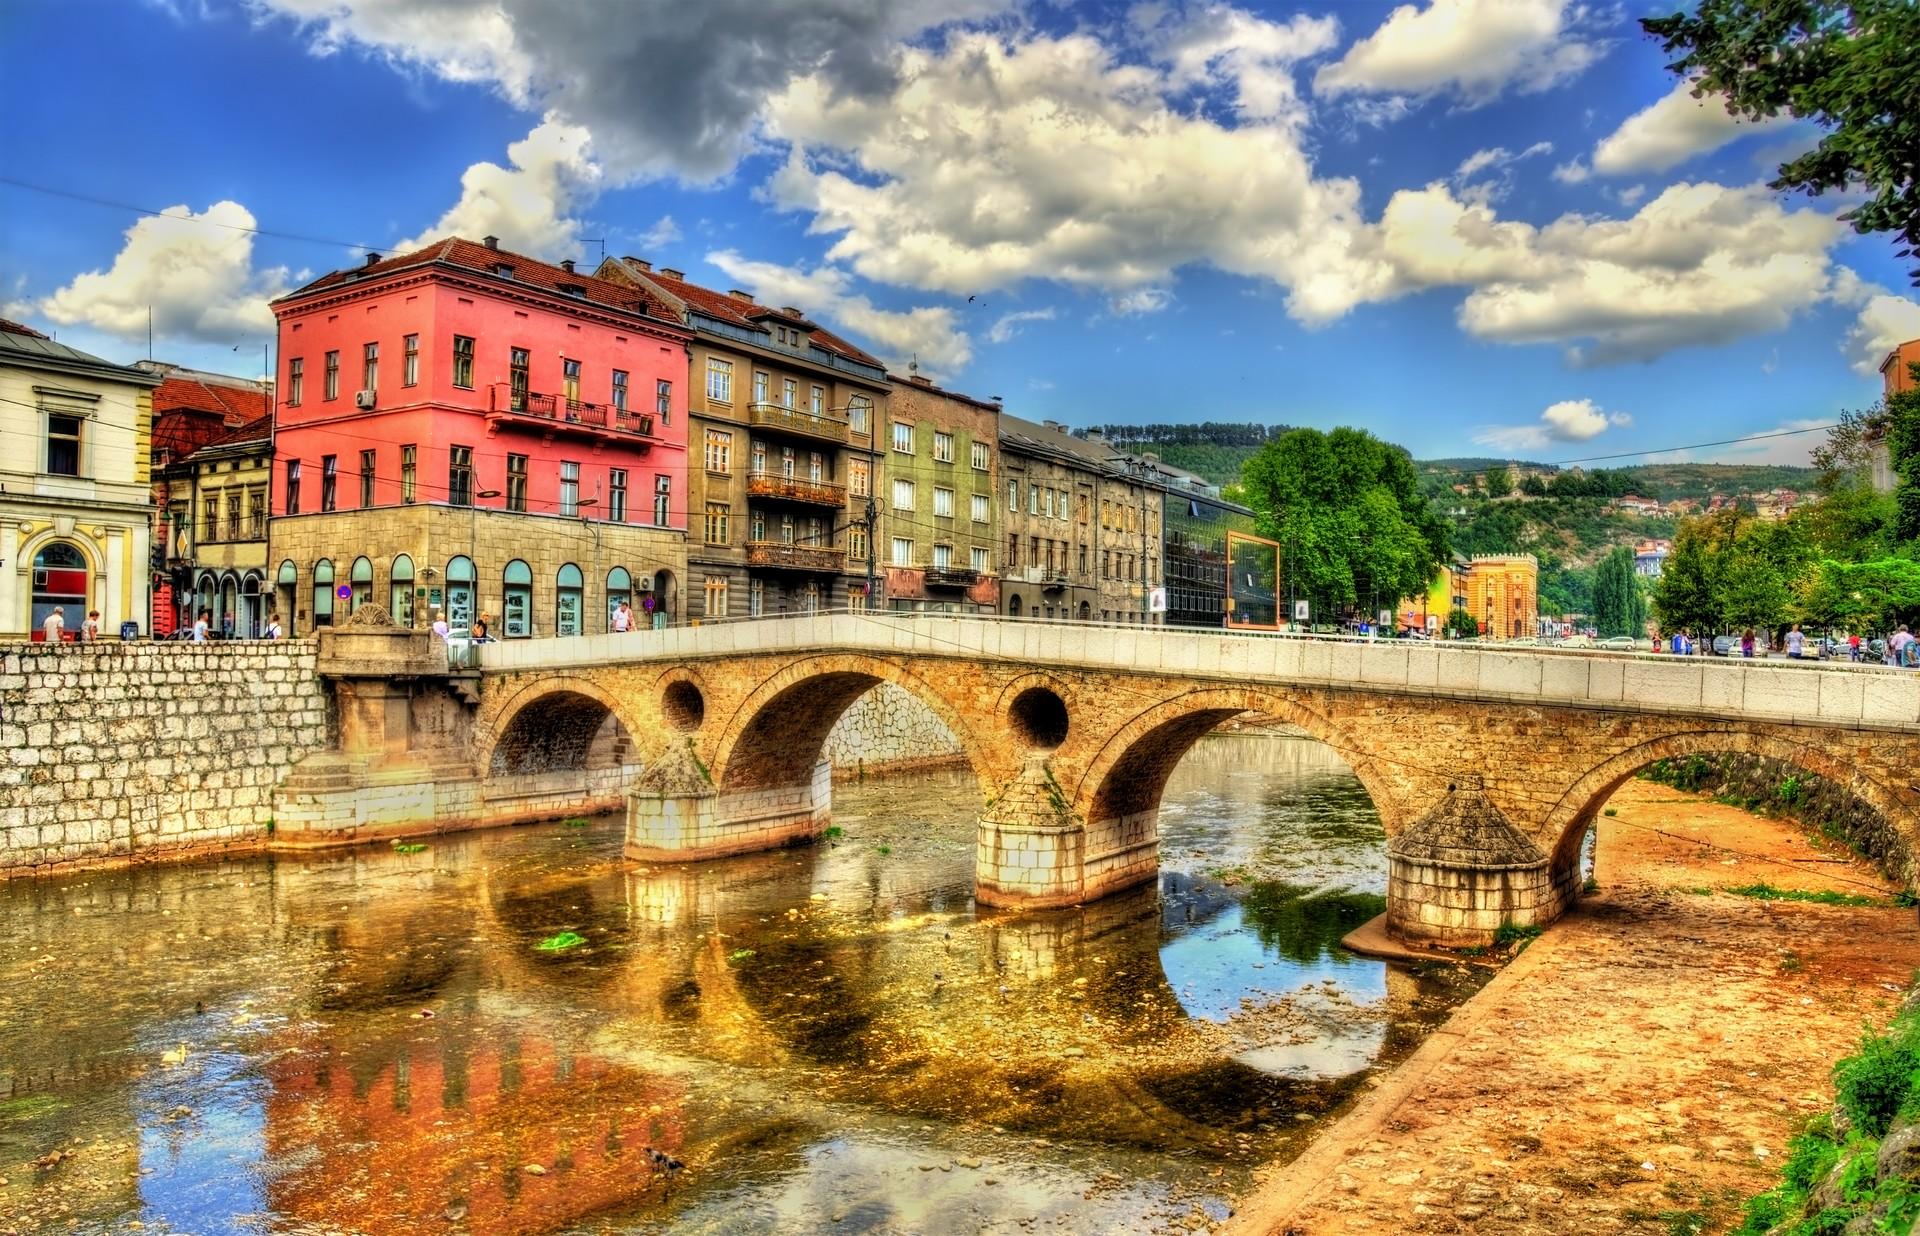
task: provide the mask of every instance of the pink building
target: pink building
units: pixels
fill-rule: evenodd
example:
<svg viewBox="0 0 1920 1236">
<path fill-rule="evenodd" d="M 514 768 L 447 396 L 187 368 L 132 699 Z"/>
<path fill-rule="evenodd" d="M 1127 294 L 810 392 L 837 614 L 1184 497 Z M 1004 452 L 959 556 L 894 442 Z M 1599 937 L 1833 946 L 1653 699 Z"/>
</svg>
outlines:
<svg viewBox="0 0 1920 1236">
<path fill-rule="evenodd" d="M 597 633 L 621 600 L 666 622 L 678 611 L 687 514 L 686 391 L 689 332 L 649 293 L 500 249 L 491 237 L 483 244 L 452 238 L 408 254 L 329 274 L 278 300 L 280 396 L 276 432 L 270 552 L 282 614 L 298 632 L 340 621 L 361 604 L 377 600 L 404 624 L 425 625 L 439 608 L 456 627 L 487 615 L 494 637 Z"/>
</svg>

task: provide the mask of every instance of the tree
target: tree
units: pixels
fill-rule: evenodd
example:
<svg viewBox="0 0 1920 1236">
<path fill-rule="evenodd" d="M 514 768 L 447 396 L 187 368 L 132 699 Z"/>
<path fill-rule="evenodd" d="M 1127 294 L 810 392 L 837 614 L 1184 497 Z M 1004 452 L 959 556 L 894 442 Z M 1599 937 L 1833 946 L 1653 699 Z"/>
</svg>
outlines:
<svg viewBox="0 0 1920 1236">
<path fill-rule="evenodd" d="M 1548 493 L 1547 486 L 1538 473 L 1531 473 L 1523 480 L 1520 487 L 1523 493 L 1531 497 L 1545 497 Z"/>
<path fill-rule="evenodd" d="M 1243 467 L 1242 482 L 1262 534 L 1279 542 L 1292 586 L 1317 602 L 1316 612 L 1365 604 L 1368 610 L 1425 592 L 1449 553 L 1445 523 L 1422 495 L 1409 453 L 1360 430 L 1342 428 L 1327 432 L 1299 428 L 1265 444 Z"/>
<path fill-rule="evenodd" d="M 1455 607 L 1448 615 L 1447 627 L 1458 638 L 1476 638 L 1481 633 L 1478 621 L 1467 609 Z"/>
<path fill-rule="evenodd" d="M 1514 487 L 1510 471 L 1504 465 L 1489 470 L 1485 473 L 1486 489 L 1491 498 L 1502 498 L 1512 493 Z"/>
<path fill-rule="evenodd" d="M 1593 613 L 1595 625 L 1603 636 L 1643 634 L 1647 608 L 1635 573 L 1633 553 L 1626 546 L 1617 546 L 1598 564 L 1593 587 Z"/>
<path fill-rule="evenodd" d="M 1714 542 L 1717 520 L 1705 517 L 1682 524 L 1654 590 L 1653 609 L 1662 630 L 1688 629 L 1709 634 L 1721 626 L 1721 547 Z"/>
<path fill-rule="evenodd" d="M 1911 622 L 1920 616 L 1920 563 L 1901 558 L 1886 558 L 1856 563 L 1822 559 L 1802 579 L 1795 607 L 1802 622 L 1860 632 L 1890 631 L 1900 622 Z"/>
<path fill-rule="evenodd" d="M 1785 113 L 1817 123 L 1826 131 L 1813 149 L 1781 165 L 1771 188 L 1814 193 L 1864 187 L 1871 196 L 1842 215 L 1859 233 L 1895 232 L 1903 257 L 1920 253 L 1920 123 L 1920 7 L 1911 0 L 1699 0 L 1693 12 L 1642 20 L 1643 28 L 1679 57 L 1667 67 L 1696 83 L 1695 96 L 1719 95 L 1732 116 L 1757 120 Z"/>
</svg>

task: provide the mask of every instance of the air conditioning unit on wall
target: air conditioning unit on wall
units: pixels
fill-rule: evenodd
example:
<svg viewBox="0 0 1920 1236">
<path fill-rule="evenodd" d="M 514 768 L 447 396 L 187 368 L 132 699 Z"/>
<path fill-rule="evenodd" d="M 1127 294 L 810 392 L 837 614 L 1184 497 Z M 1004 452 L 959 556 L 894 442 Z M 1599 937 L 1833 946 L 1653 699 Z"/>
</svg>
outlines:
<svg viewBox="0 0 1920 1236">
<path fill-rule="evenodd" d="M 355 392 L 355 407 L 360 410 L 370 410 L 375 408 L 377 399 L 376 391 L 372 389 L 366 389 Z"/>
</svg>

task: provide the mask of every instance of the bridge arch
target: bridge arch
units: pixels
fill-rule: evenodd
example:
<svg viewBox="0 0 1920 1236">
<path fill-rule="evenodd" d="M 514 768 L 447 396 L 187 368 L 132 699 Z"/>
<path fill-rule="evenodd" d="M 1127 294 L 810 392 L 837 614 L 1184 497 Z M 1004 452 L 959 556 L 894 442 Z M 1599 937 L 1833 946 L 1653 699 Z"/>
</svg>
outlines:
<svg viewBox="0 0 1920 1236">
<path fill-rule="evenodd" d="M 1606 801 L 1629 779 L 1656 761 L 1695 755 L 1743 754 L 1764 757 L 1803 769 L 1845 788 L 1879 814 L 1912 854 L 1920 851 L 1912 804 L 1893 788 L 1863 771 L 1849 753 L 1836 754 L 1811 741 L 1755 730 L 1729 729 L 1685 730 L 1653 739 L 1601 761 L 1578 778 L 1549 809 L 1538 833 L 1542 846 L 1550 852 L 1555 886 L 1577 887 L 1581 846 L 1587 829 Z M 1903 856 L 1889 857 L 1898 863 Z"/>
<path fill-rule="evenodd" d="M 587 675 L 562 674 L 530 681 L 507 697 L 474 743 L 475 767 L 483 775 L 568 771 L 614 766 L 627 761 L 635 749 L 634 735 L 646 732 L 623 702 Z"/>
<path fill-rule="evenodd" d="M 859 654 L 837 654 L 802 658 L 783 667 L 758 684 L 726 718 L 713 759 L 713 779 L 723 792 L 797 785 L 810 781 L 834 724 L 856 699 L 882 681 L 901 687 L 929 709 L 952 732 L 984 794 L 995 782 L 995 772 L 972 723 L 923 677 L 891 659 Z"/>
</svg>

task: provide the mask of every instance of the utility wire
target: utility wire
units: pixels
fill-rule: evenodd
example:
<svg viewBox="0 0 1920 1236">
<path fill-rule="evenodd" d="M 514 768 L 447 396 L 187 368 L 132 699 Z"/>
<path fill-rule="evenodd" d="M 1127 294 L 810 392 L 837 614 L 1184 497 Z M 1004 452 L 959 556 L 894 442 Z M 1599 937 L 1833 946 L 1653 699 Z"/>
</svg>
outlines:
<svg viewBox="0 0 1920 1236">
<path fill-rule="evenodd" d="M 1670 447 L 1576 458 L 1552 462 L 1550 466 L 1565 466 L 1575 464 L 1629 458 L 1725 445 L 1744 443 L 1830 430 L 1838 427 L 1838 423 L 1828 423 L 1796 429 L 1776 431 L 1723 440 Z"/>
<path fill-rule="evenodd" d="M 198 215 L 182 216 L 136 205 L 33 183 L 6 176 L 0 176 L 0 184 L 49 196 L 150 216 L 203 224 L 239 232 L 343 249 L 368 251 L 381 249 L 376 245 L 367 245 L 251 226 L 228 223 Z"/>
</svg>

